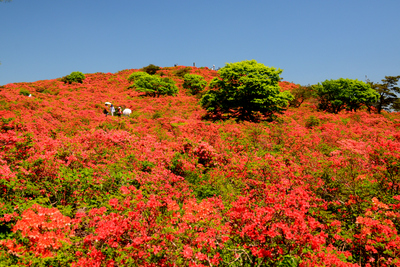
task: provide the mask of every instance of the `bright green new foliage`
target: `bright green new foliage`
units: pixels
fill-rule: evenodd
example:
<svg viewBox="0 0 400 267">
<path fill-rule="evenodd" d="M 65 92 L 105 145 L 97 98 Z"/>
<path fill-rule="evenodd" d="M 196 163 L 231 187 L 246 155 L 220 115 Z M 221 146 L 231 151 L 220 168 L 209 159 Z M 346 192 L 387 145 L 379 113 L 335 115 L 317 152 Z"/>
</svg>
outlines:
<svg viewBox="0 0 400 267">
<path fill-rule="evenodd" d="M 336 113 L 344 109 L 357 111 L 362 105 L 369 107 L 379 99 L 379 95 L 370 85 L 356 79 L 356 80 L 341 78 L 337 80 L 327 80 L 315 86 L 316 94 L 318 95 L 320 103 L 319 108 L 326 111 Z"/>
<path fill-rule="evenodd" d="M 226 66 L 219 70 L 220 78 L 214 78 L 210 83 L 210 90 L 205 93 L 201 100 L 201 104 L 209 113 L 221 113 L 231 115 L 240 119 L 251 120 L 255 118 L 260 113 L 269 116 L 276 112 L 280 112 L 289 105 L 289 101 L 293 99 L 293 95 L 289 91 L 281 92 L 278 84 L 282 70 L 272 67 L 268 67 L 254 60 L 234 63 L 228 63 Z"/>
<path fill-rule="evenodd" d="M 128 77 L 128 81 L 133 82 L 145 76 L 149 76 L 151 75 L 146 72 L 140 71 L 136 72 L 134 72 Z"/>
<path fill-rule="evenodd" d="M 189 90 L 191 94 L 195 95 L 202 91 L 203 91 L 207 84 L 203 76 L 194 74 L 186 74 L 185 76 L 184 74 L 184 79 L 183 88 L 187 89 Z"/>
<path fill-rule="evenodd" d="M 153 97 L 157 96 L 158 97 L 161 95 L 170 95 L 172 96 L 177 94 L 178 90 L 177 86 L 176 86 L 174 81 L 169 78 L 161 78 L 156 76 L 148 75 L 144 75 L 134 81 L 133 87 L 134 87 L 136 91 L 145 93 L 147 95 L 153 96 Z"/>
</svg>

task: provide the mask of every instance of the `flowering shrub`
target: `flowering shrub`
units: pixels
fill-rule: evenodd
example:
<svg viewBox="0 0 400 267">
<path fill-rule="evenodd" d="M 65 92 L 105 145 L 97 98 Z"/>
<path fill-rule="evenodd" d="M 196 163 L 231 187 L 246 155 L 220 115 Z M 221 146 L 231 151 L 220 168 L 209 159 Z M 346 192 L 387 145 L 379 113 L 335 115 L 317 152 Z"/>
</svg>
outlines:
<svg viewBox="0 0 400 267">
<path fill-rule="evenodd" d="M 0 245 L 7 250 L 9 254 L 19 257 L 25 257 L 29 258 L 31 255 L 37 258 L 43 258 L 54 257 L 56 253 L 63 245 L 71 242 L 69 237 L 73 236 L 70 227 L 71 220 L 69 217 L 62 215 L 58 209 L 54 208 L 44 208 L 36 204 L 30 208 L 22 212 L 21 217 L 11 230 L 15 233 L 19 233 L 22 238 L 19 241 L 10 239 L 8 240 L 1 240 Z"/>
<path fill-rule="evenodd" d="M 355 235 L 354 245 L 355 249 L 359 248 L 361 252 L 358 256 L 360 261 L 366 264 L 369 263 L 380 265 L 393 265 L 397 266 L 400 265 L 400 260 L 397 256 L 400 252 L 400 238 L 396 226 L 393 222 L 393 220 L 398 220 L 400 214 L 397 209 L 381 202 L 375 197 L 372 200 L 372 207 L 366 210 L 364 215 L 357 217 L 356 224 L 359 226 Z"/>
</svg>

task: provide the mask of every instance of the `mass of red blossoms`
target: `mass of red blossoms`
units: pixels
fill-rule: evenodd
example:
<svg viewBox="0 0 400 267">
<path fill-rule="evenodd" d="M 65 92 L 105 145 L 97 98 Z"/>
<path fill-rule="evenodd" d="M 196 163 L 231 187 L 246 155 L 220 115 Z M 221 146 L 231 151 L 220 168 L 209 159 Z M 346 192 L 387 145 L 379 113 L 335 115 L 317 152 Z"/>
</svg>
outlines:
<svg viewBox="0 0 400 267">
<path fill-rule="evenodd" d="M 306 101 L 298 108 L 290 107 L 272 122 L 238 122 L 234 120 L 212 121 L 205 119 L 206 112 L 198 104 L 199 99 L 182 88 L 182 72 L 202 75 L 207 82 L 218 76 L 218 72 L 205 68 L 178 66 L 158 69 L 157 75 L 173 78 L 179 89 L 178 95 L 153 98 L 144 96 L 130 88 L 129 75 L 136 70 L 124 70 L 117 73 L 103 73 L 87 74 L 83 83 L 66 84 L 59 79 L 3 85 L 0 90 L 0 263 L 7 266 L 400 266 L 400 114 L 383 112 L 379 114 L 365 110 L 335 114 L 318 111 L 314 100 Z M 106 101 L 132 109 L 131 117 L 105 116 L 102 112 Z M 299 85 L 281 81 L 281 90 L 293 90 Z M 21 94 L 21 90 L 30 93 L 31 97 Z"/>
</svg>

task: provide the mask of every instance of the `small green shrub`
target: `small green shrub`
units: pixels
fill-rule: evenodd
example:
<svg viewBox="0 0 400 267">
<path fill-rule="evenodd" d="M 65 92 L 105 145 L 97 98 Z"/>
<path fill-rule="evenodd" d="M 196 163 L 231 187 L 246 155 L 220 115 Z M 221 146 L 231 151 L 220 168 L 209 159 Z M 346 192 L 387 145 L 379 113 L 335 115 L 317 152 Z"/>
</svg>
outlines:
<svg viewBox="0 0 400 267">
<path fill-rule="evenodd" d="M 350 118 L 341 118 L 342 123 L 345 125 L 347 125 L 350 120 Z"/>
<path fill-rule="evenodd" d="M 71 74 L 66 76 L 61 79 L 64 83 L 66 83 L 70 84 L 74 82 L 78 83 L 82 83 L 85 78 L 85 75 L 83 73 L 79 72 L 72 72 Z"/>
<path fill-rule="evenodd" d="M 157 110 L 152 116 L 152 119 L 157 119 L 162 117 L 163 113 L 161 111 Z"/>
<path fill-rule="evenodd" d="M 184 77 L 184 82 L 182 86 L 184 88 L 189 90 L 191 94 L 195 95 L 203 91 L 207 84 L 207 83 L 204 78 L 200 75 L 192 74 L 185 74 Z"/>
<path fill-rule="evenodd" d="M 41 93 L 45 94 L 54 95 L 58 95 L 59 93 L 60 92 L 55 90 L 49 89 L 47 89 L 41 92 Z"/>
<path fill-rule="evenodd" d="M 192 190 L 197 199 L 201 200 L 204 199 L 220 195 L 220 193 L 215 187 L 208 183 L 209 176 L 205 175 L 201 175 L 195 172 L 189 171 L 184 171 L 184 172 L 183 176 L 188 183 L 189 183 Z"/>
<path fill-rule="evenodd" d="M 299 264 L 299 260 L 294 257 L 290 255 L 286 255 L 279 261 L 278 262 L 278 267 L 297 267 Z"/>
<path fill-rule="evenodd" d="M 151 64 L 150 64 L 147 66 L 142 68 L 141 71 L 145 72 L 151 75 L 154 75 L 157 71 L 161 69 L 161 67 Z"/>
<path fill-rule="evenodd" d="M 313 116 L 311 116 L 307 118 L 305 122 L 305 127 L 310 129 L 311 128 L 315 126 L 319 126 L 320 125 L 320 121 L 317 117 Z"/>
<path fill-rule="evenodd" d="M 156 76 L 146 75 L 145 75 L 140 78 L 134 82 L 133 86 L 133 88 L 134 86 L 136 91 L 145 93 L 147 95 L 153 96 L 153 97 L 157 96 L 158 97 L 161 95 L 169 95 L 173 96 L 177 94 L 178 93 L 178 89 L 173 80 L 169 78 L 161 78 Z"/>
<path fill-rule="evenodd" d="M 0 100 L 0 110 L 7 110 L 11 107 L 10 106 L 7 100 Z"/>
<path fill-rule="evenodd" d="M 20 95 L 29 96 L 30 94 L 30 93 L 27 89 L 23 88 L 21 88 L 19 93 Z"/>
<path fill-rule="evenodd" d="M 122 120 L 114 120 L 112 121 L 104 122 L 100 124 L 95 128 L 100 129 L 101 129 L 105 131 L 116 130 L 127 130 L 126 122 Z"/>
<path fill-rule="evenodd" d="M 141 112 L 137 111 L 132 111 L 132 112 L 129 117 L 132 119 L 136 119 L 140 117 L 139 116 L 141 115 Z"/>
<path fill-rule="evenodd" d="M 332 152 L 338 149 L 337 147 L 333 147 L 325 143 L 321 143 L 317 145 L 317 150 L 319 151 L 326 156 L 330 156 Z"/>
<path fill-rule="evenodd" d="M 145 160 L 145 161 L 140 162 L 141 166 L 141 170 L 142 172 L 146 172 L 151 173 L 152 167 L 153 169 L 156 165 L 153 163 Z"/>
</svg>

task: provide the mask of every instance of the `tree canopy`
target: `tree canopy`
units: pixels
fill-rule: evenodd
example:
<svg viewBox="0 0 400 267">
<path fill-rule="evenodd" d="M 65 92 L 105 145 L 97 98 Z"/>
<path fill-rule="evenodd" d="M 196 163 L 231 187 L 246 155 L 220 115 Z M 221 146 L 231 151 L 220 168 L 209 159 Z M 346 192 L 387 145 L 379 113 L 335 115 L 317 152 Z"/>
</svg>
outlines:
<svg viewBox="0 0 400 267">
<path fill-rule="evenodd" d="M 68 83 L 70 84 L 74 82 L 78 83 L 82 83 L 85 79 L 85 75 L 81 72 L 77 71 L 78 72 L 73 72 L 70 74 L 66 76 L 61 79 L 63 82 Z"/>
<path fill-rule="evenodd" d="M 326 80 L 320 84 L 315 86 L 316 93 L 319 99 L 319 108 L 326 111 L 336 113 L 344 109 L 356 111 L 358 109 L 363 105 L 369 107 L 379 99 L 379 95 L 376 91 L 372 89 L 370 85 L 358 80 L 340 78 L 336 80 Z"/>
<path fill-rule="evenodd" d="M 274 113 L 280 112 L 289 105 L 289 101 L 293 99 L 293 95 L 289 91 L 280 92 L 279 82 L 282 70 L 267 66 L 254 60 L 233 63 L 229 63 L 218 71 L 220 77 L 212 80 L 209 85 L 210 89 L 203 96 L 200 102 L 202 106 L 209 112 L 214 114 L 221 113 L 247 120 L 253 120 L 259 114 L 270 116 Z"/>
<path fill-rule="evenodd" d="M 141 71 L 145 72 L 151 75 L 154 75 L 157 71 L 161 69 L 162 68 L 153 64 L 149 64 L 148 66 L 142 68 Z"/>
<path fill-rule="evenodd" d="M 128 81 L 133 82 L 134 82 L 139 79 L 146 76 L 150 76 L 151 75 L 146 72 L 140 71 L 136 71 L 138 72 L 134 72 L 128 77 Z"/>
<path fill-rule="evenodd" d="M 385 78 L 381 80 L 383 83 L 375 83 L 367 81 L 370 86 L 381 96 L 374 105 L 377 109 L 377 113 L 381 113 L 382 109 L 387 110 L 400 110 L 398 107 L 400 107 L 400 97 L 396 94 L 400 94 L 400 87 L 396 86 L 400 78 L 400 76 L 385 76 Z"/>
<path fill-rule="evenodd" d="M 178 89 L 173 80 L 169 78 L 159 78 L 161 77 L 145 74 L 147 75 L 142 75 L 137 79 L 134 81 L 133 86 L 134 87 L 136 91 L 145 93 L 147 95 L 153 96 L 153 97 L 157 96 L 158 97 L 161 95 L 176 95 L 178 91 Z"/>
</svg>

